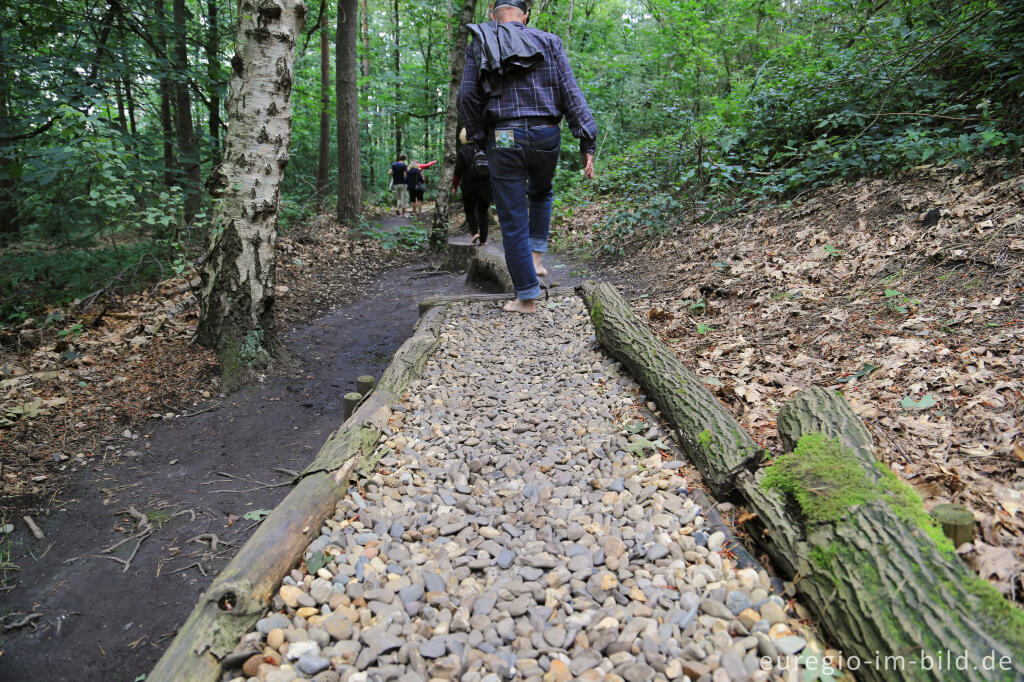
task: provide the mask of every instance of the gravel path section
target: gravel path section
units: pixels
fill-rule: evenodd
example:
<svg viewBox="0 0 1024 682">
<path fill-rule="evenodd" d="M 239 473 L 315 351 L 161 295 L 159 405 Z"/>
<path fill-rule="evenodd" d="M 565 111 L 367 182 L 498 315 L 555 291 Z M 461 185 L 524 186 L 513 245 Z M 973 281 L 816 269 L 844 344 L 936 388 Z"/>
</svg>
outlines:
<svg viewBox="0 0 1024 682">
<path fill-rule="evenodd" d="M 376 473 L 353 488 L 304 554 L 305 566 L 286 577 L 268 615 L 240 641 L 224 680 L 279 682 L 307 679 L 329 682 L 460 680 L 464 682 L 497 682 L 501 680 L 644 682 L 652 680 L 726 681 L 784 679 L 782 655 L 814 654 L 822 649 L 789 612 L 763 569 L 737 568 L 722 531 L 705 532 L 706 512 L 689 491 L 697 477 L 652 418 L 642 419 L 647 403 L 637 384 L 599 350 L 581 302 L 573 296 L 543 303 L 536 316 L 508 315 L 493 303 L 456 305 L 448 309 L 439 349 L 407 393 L 381 443 L 382 460 Z"/>
</svg>

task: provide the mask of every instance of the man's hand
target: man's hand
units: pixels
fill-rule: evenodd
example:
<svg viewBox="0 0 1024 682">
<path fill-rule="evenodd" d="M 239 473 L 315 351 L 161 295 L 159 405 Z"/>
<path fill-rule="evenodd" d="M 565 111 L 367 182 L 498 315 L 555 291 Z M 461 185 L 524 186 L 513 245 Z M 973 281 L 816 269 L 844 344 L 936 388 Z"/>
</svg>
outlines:
<svg viewBox="0 0 1024 682">
<path fill-rule="evenodd" d="M 594 171 L 594 154 L 582 153 L 582 159 L 584 167 L 584 177 L 587 179 L 594 179 L 595 176 Z"/>
</svg>

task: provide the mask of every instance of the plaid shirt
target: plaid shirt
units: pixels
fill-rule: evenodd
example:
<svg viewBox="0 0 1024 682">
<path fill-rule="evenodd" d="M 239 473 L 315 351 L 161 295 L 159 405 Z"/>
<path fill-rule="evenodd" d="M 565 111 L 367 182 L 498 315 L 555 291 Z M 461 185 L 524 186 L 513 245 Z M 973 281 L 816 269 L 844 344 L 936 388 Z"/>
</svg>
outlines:
<svg viewBox="0 0 1024 682">
<path fill-rule="evenodd" d="M 592 154 L 596 151 L 597 126 L 586 100 L 575 79 L 560 38 L 552 34 L 512 22 L 527 31 L 544 52 L 544 60 L 530 71 L 502 82 L 502 96 L 485 98 L 480 80 L 480 47 L 475 40 L 467 47 L 464 73 L 459 95 L 458 107 L 467 131 L 467 139 L 483 141 L 492 122 L 523 117 L 565 117 L 573 135 L 580 139 L 580 152 Z"/>
</svg>

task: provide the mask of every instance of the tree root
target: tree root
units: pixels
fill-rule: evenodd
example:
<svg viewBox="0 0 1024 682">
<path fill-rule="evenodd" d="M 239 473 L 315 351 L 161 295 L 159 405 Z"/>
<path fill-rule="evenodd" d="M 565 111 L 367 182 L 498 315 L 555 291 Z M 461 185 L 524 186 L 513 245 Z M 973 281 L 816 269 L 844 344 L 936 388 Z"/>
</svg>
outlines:
<svg viewBox="0 0 1024 682">
<path fill-rule="evenodd" d="M 42 618 L 43 613 L 34 612 L 27 615 L 21 619 L 10 623 L 3 623 L 1 627 L 3 632 L 7 632 L 32 624 L 33 630 L 37 627 L 33 624 L 35 620 Z M 9 614 L 12 616 L 21 615 L 19 614 Z"/>
<path fill-rule="evenodd" d="M 212 551 L 217 552 L 218 545 L 233 546 L 233 543 L 225 541 L 219 539 L 218 536 L 212 533 L 204 533 L 192 538 L 187 541 L 189 543 L 209 543 Z"/>
</svg>

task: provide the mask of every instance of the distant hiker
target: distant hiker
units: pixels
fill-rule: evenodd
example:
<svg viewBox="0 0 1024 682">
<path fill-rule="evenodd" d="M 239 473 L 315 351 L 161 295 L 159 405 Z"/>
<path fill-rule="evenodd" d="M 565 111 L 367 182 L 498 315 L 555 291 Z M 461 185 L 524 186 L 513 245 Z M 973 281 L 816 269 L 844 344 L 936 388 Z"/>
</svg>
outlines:
<svg viewBox="0 0 1024 682">
<path fill-rule="evenodd" d="M 454 191 L 461 183 L 462 191 L 462 198 L 467 224 L 474 244 L 486 244 L 488 235 L 488 210 L 492 200 L 489 167 L 485 153 L 476 145 L 468 142 L 465 128 L 461 128 L 460 137 L 462 144 L 457 153 L 452 187 Z M 483 155 L 482 162 L 477 156 Z"/>
<path fill-rule="evenodd" d="M 408 186 L 406 180 L 407 167 L 405 163 L 406 157 L 404 154 L 400 154 L 396 162 L 392 164 L 388 172 L 391 177 L 391 184 L 394 189 L 396 196 L 396 215 L 404 215 L 405 211 L 409 206 L 409 199 Z"/>
<path fill-rule="evenodd" d="M 422 205 L 425 189 L 426 189 L 425 180 L 418 164 L 413 161 L 409 165 L 406 175 L 406 181 L 408 189 L 409 197 L 412 203 L 412 214 L 419 214 L 422 210 Z"/>
<path fill-rule="evenodd" d="M 465 123 L 468 139 L 484 147 L 488 156 L 492 190 L 502 232 L 506 262 L 517 296 L 503 307 L 508 312 L 532 313 L 541 291 L 538 276 L 547 274 L 541 263 L 542 254 L 547 251 L 553 194 L 552 183 L 561 147 L 560 122 L 564 115 L 574 136 L 579 138 L 585 178 L 594 178 L 593 157 L 596 147 L 597 127 L 585 98 L 576 81 L 559 37 L 527 26 L 529 18 L 527 0 L 496 0 L 491 13 L 492 21 L 468 26 L 474 39 L 467 48 L 464 74 L 459 96 L 459 110 Z"/>
</svg>

